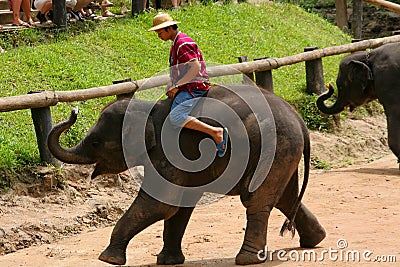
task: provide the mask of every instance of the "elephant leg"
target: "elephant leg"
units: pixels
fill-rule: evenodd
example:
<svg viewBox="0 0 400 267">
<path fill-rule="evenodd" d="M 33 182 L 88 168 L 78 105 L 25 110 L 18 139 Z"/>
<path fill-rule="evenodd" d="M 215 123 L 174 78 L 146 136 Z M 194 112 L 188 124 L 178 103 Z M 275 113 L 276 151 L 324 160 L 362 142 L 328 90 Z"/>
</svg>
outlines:
<svg viewBox="0 0 400 267">
<path fill-rule="evenodd" d="M 304 248 L 308 248 L 315 247 L 319 243 L 326 237 L 326 233 L 324 229 L 320 224 L 315 216 L 308 210 L 304 204 L 301 204 L 295 218 L 295 225 L 297 230 L 300 237 L 300 246 Z M 276 206 L 285 216 L 289 216 L 295 203 L 298 196 L 298 170 L 293 175 L 286 188 L 281 198 Z"/>
<path fill-rule="evenodd" d="M 186 228 L 194 208 L 179 208 L 179 211 L 172 217 L 164 222 L 164 228 L 163 237 L 164 245 L 162 250 L 157 257 L 157 264 L 162 265 L 181 264 L 184 262 L 185 258 L 182 252 L 181 245 L 182 239 Z"/>
<path fill-rule="evenodd" d="M 269 220 L 270 213 L 273 207 L 272 203 L 269 205 L 259 205 L 256 207 L 247 207 L 246 213 L 247 221 L 244 239 L 244 241 L 240 250 L 235 259 L 235 263 L 239 265 L 245 265 L 262 263 L 267 259 L 260 258 L 260 252 L 265 250 L 267 234 L 268 218 Z M 260 200 L 259 204 L 265 202 Z"/>
<path fill-rule="evenodd" d="M 388 136 L 388 141 L 389 147 L 398 159 L 398 163 L 400 163 L 400 112 L 388 114 L 391 111 L 386 111 L 387 118 Z"/>
<path fill-rule="evenodd" d="M 317 219 L 315 215 L 307 209 L 307 207 L 302 203 L 296 215 L 295 222 L 296 228 L 300 237 L 300 246 L 303 248 L 311 248 L 317 245 L 326 237 L 326 233 L 324 229 Z"/>
<path fill-rule="evenodd" d="M 148 195 L 142 190 L 140 190 L 137 197 L 130 207 L 120 219 L 115 226 L 112 233 L 109 246 L 99 255 L 99 260 L 112 264 L 123 265 L 126 263 L 126 249 L 131 239 L 137 234 L 149 226 L 158 221 L 173 216 L 178 211 L 178 207 L 174 207 L 158 201 Z"/>
</svg>

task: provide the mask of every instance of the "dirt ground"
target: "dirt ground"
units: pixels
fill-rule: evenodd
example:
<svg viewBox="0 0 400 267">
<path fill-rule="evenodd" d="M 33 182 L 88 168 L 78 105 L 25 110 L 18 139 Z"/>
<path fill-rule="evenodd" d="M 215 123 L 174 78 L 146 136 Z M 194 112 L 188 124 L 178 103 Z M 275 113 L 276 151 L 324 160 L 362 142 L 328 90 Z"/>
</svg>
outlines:
<svg viewBox="0 0 400 267">
<path fill-rule="evenodd" d="M 285 217 L 275 209 L 269 219 L 267 263 L 260 266 L 397 266 L 400 261 L 400 235 L 397 228 L 400 217 L 400 172 L 395 158 L 387 147 L 387 136 L 385 116 L 349 120 L 343 123 L 341 131 L 335 134 L 316 132 L 311 132 L 313 170 L 303 202 L 318 218 L 327 231 L 327 236 L 316 249 L 308 250 L 300 249 L 297 235 L 292 239 L 287 235 L 281 238 L 278 234 Z M 64 165 L 62 169 L 45 167 L 36 169 L 33 174 L 40 183 L 27 185 L 21 183 L 13 190 L 0 196 L 0 266 L 105 266 L 109 265 L 97 260 L 98 255 L 107 246 L 113 225 L 128 207 L 136 195 L 138 188 L 137 180 L 141 174 L 139 167 L 135 178 L 125 173 L 112 176 L 106 176 L 90 181 L 91 166 L 78 166 Z M 211 204 L 198 206 L 193 214 L 183 241 L 183 249 L 186 259 L 184 266 L 234 266 L 234 258 L 242 243 L 245 224 L 245 211 L 237 197 L 223 197 Z M 162 221 L 142 232 L 131 241 L 127 252 L 128 266 L 154 266 L 157 254 L 162 246 Z M 374 10 L 371 21 L 365 16 L 365 22 L 373 35 L 396 29 L 388 28 L 398 24 L 399 15 Z M 387 22 L 386 16 L 397 22 Z M 329 170 L 316 169 L 329 166 Z"/>
<path fill-rule="evenodd" d="M 268 233 L 268 266 L 360 266 L 364 265 L 377 266 L 376 257 L 389 262 L 382 266 L 395 266 L 394 260 L 400 261 L 400 235 L 397 230 L 400 219 L 400 173 L 396 160 L 387 147 L 385 118 L 381 116 L 362 119 L 353 119 L 343 123 L 341 132 L 336 134 L 311 132 L 313 162 L 324 162 L 332 166 L 330 170 L 313 169 L 304 200 L 326 229 L 327 237 L 318 248 L 311 250 L 299 250 L 298 235 L 293 240 L 287 235 L 282 238 L 278 234 L 285 217 L 275 209 L 271 215 Z M 61 170 L 44 167 L 35 174 L 43 177 L 43 183 L 29 186 L 21 185 L 14 190 L 0 196 L 0 266 L 103 266 L 108 265 L 97 260 L 98 255 L 107 246 L 113 225 L 129 206 L 137 192 L 137 180 L 142 171 L 138 167 L 135 178 L 125 174 L 103 177 L 90 181 L 91 166 L 66 166 Z M 199 206 L 194 212 L 183 241 L 183 248 L 186 259 L 185 266 L 233 266 L 235 256 L 240 248 L 243 238 L 245 223 L 245 211 L 237 197 L 223 197 L 213 203 Z M 162 221 L 147 229 L 132 240 L 128 248 L 128 266 L 155 266 L 156 256 L 162 246 Z"/>
</svg>

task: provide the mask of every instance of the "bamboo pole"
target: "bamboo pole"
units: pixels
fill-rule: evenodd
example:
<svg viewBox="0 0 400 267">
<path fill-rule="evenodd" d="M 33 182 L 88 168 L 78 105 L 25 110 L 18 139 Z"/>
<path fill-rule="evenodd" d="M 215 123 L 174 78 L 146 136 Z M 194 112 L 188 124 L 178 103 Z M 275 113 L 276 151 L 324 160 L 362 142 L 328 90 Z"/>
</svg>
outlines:
<svg viewBox="0 0 400 267">
<path fill-rule="evenodd" d="M 398 4 L 393 3 L 388 1 L 380 0 L 363 0 L 363 1 L 376 6 L 384 8 L 391 11 L 400 13 L 400 5 Z"/>
<path fill-rule="evenodd" d="M 0 112 L 11 111 L 25 109 L 53 106 L 60 102 L 71 102 L 122 94 L 131 93 L 139 90 L 143 90 L 165 85 L 169 80 L 169 75 L 160 76 L 133 81 L 98 87 L 80 90 L 68 91 L 46 91 L 29 95 L 13 96 L 0 98 Z M 208 74 L 213 77 L 232 75 L 246 73 L 265 71 L 302 62 L 345 53 L 365 50 L 368 48 L 375 48 L 389 43 L 400 42 L 400 34 L 395 36 L 373 39 L 337 46 L 319 49 L 290 56 L 279 58 L 271 58 L 249 62 L 238 63 L 228 65 L 214 66 L 207 69 Z"/>
</svg>

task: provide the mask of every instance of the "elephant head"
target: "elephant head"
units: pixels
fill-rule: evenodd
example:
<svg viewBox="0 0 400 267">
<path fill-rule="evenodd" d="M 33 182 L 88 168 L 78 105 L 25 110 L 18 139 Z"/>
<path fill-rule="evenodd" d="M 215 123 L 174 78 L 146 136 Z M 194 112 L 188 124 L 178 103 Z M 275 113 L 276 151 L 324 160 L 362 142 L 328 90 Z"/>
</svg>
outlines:
<svg viewBox="0 0 400 267">
<path fill-rule="evenodd" d="M 138 117 L 136 124 L 126 127 L 122 127 L 129 103 L 130 99 L 123 99 L 114 102 L 105 107 L 96 123 L 88 132 L 83 140 L 73 148 L 65 148 L 61 146 L 59 141 L 60 135 L 74 124 L 77 118 L 77 109 L 72 110 L 70 118 L 56 125 L 49 134 L 48 139 L 48 146 L 51 153 L 58 159 L 63 162 L 73 164 L 95 164 L 95 168 L 91 176 L 93 178 L 102 174 L 117 174 L 128 169 L 124 157 L 122 145 L 122 139 L 123 131 L 140 132 L 135 130 L 135 125 L 140 126 L 142 120 L 146 125 L 145 129 L 146 139 L 146 148 L 151 149 L 155 144 L 155 136 L 151 116 L 147 121 L 143 121 L 143 112 L 135 111 L 134 116 Z M 138 136 L 135 140 L 144 140 L 144 137 Z M 137 161 L 139 162 L 140 155 L 138 155 Z"/>
<path fill-rule="evenodd" d="M 321 95 L 317 100 L 317 105 L 320 111 L 327 114 L 335 114 L 341 112 L 349 105 L 351 111 L 355 108 L 377 98 L 374 87 L 373 78 L 373 73 L 368 62 L 369 52 L 358 52 L 344 58 L 340 64 L 338 76 L 336 82 L 338 89 L 338 96 L 336 101 L 332 106 L 328 106 L 323 102 L 332 96 L 334 92 L 334 88 L 332 84 L 328 84 L 328 92 Z"/>
</svg>

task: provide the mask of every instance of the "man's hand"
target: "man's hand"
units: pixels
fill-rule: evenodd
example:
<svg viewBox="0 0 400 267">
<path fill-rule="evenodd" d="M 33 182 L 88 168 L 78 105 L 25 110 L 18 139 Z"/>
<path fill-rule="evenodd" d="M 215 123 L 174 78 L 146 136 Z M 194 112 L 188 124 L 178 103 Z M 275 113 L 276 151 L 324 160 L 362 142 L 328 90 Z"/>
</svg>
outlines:
<svg viewBox="0 0 400 267">
<path fill-rule="evenodd" d="M 166 93 L 166 94 L 169 98 L 174 99 L 176 94 L 177 94 L 179 90 L 177 87 L 173 87 L 169 89 Z"/>
</svg>

